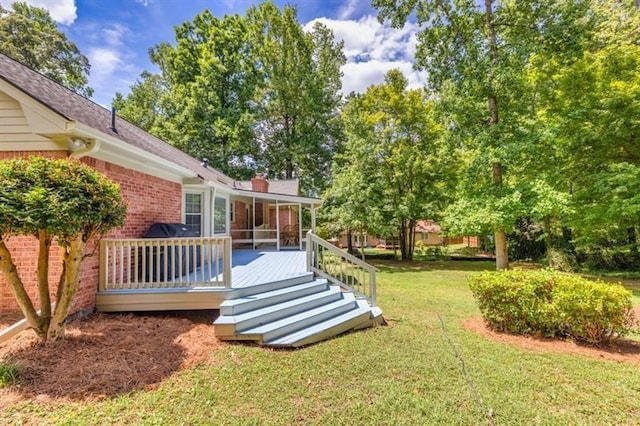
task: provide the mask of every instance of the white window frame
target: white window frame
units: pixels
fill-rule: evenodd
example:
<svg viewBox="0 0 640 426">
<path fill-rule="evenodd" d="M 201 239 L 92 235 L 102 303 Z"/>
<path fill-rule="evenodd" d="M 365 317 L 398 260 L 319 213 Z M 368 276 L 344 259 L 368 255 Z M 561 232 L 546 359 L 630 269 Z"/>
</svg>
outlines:
<svg viewBox="0 0 640 426">
<path fill-rule="evenodd" d="M 200 220 L 200 236 L 205 236 L 206 232 L 205 227 L 205 195 L 204 191 L 183 191 L 182 204 L 182 222 L 186 224 L 187 223 L 186 219 L 188 215 L 193 216 L 198 215 L 194 213 L 187 213 L 187 195 L 196 195 L 200 196 L 200 214 L 199 212 Z"/>
</svg>

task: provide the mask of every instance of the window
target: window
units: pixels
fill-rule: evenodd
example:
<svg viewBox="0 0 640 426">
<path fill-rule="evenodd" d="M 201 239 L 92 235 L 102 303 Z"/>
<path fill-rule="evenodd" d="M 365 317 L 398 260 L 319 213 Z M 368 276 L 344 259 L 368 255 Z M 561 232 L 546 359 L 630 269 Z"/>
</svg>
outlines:
<svg viewBox="0 0 640 426">
<path fill-rule="evenodd" d="M 202 210 L 203 212 L 202 194 L 198 193 L 185 193 L 185 223 L 189 228 L 191 230 L 197 233 L 198 236 L 202 235 L 202 221 L 203 217 Z"/>
<path fill-rule="evenodd" d="M 214 234 L 222 234 L 226 233 L 227 223 L 226 224 L 227 215 L 226 210 L 227 210 L 225 198 L 216 196 L 214 202 L 214 224 L 213 226 Z"/>
<path fill-rule="evenodd" d="M 235 202 L 233 201 L 231 201 L 229 205 L 230 209 L 229 218 L 230 216 L 230 222 L 235 223 Z"/>
</svg>

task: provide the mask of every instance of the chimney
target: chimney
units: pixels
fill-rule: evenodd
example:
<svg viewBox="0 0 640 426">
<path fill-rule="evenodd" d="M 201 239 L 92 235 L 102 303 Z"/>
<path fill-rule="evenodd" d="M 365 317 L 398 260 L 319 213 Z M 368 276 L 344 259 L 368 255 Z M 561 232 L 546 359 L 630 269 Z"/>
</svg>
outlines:
<svg viewBox="0 0 640 426">
<path fill-rule="evenodd" d="M 257 174 L 254 178 L 251 179 L 252 191 L 256 192 L 260 192 L 267 193 L 268 191 L 269 184 L 267 180 L 264 175 Z"/>
</svg>

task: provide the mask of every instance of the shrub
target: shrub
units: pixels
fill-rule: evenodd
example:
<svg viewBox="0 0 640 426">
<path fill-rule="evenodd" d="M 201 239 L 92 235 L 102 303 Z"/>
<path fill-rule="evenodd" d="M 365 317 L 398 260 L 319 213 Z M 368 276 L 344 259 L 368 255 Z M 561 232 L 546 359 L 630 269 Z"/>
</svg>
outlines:
<svg viewBox="0 0 640 426">
<path fill-rule="evenodd" d="M 526 334 L 541 333 L 545 335 L 553 335 L 554 331 L 549 318 L 553 315 L 552 307 L 553 274 L 549 271 L 533 274 L 526 274 L 520 271 L 507 271 L 499 273 L 487 272 L 470 277 L 470 284 L 471 289 L 478 303 L 484 318 L 492 328 L 498 331 L 506 331 L 518 334 Z"/>
<path fill-rule="evenodd" d="M 593 282 L 577 276 L 545 270 L 543 271 L 521 271 L 487 272 L 470 277 L 470 287 L 478 303 L 485 320 L 493 329 L 518 334 L 534 334 L 549 337 L 569 337 L 579 341 L 594 345 L 607 343 L 611 340 L 625 335 L 632 331 L 635 325 L 635 319 L 632 312 L 632 293 L 618 284 L 610 284 L 599 281 Z"/>
<path fill-rule="evenodd" d="M 17 366 L 4 362 L 0 362 L 0 388 L 8 386 L 16 382 L 17 381 L 19 372 Z"/>
</svg>

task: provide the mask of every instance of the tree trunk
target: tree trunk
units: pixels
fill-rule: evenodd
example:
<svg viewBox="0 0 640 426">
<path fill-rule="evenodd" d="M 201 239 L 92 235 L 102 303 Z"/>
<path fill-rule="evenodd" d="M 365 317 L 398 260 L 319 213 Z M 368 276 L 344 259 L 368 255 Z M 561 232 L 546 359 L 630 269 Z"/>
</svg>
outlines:
<svg viewBox="0 0 640 426">
<path fill-rule="evenodd" d="M 285 162 L 286 162 L 285 169 L 285 178 L 288 179 L 293 179 L 293 174 L 294 170 L 293 163 L 291 159 L 286 159 Z"/>
<path fill-rule="evenodd" d="M 352 235 L 352 231 L 351 229 L 347 229 L 347 251 L 349 254 L 353 254 L 354 252 L 353 248 Z"/>
<path fill-rule="evenodd" d="M 413 251 L 414 233 L 415 222 L 410 220 L 402 220 L 401 225 L 399 229 L 400 234 L 399 236 L 400 240 L 399 241 L 401 252 L 401 261 L 408 261 L 412 260 L 413 255 Z"/>
<path fill-rule="evenodd" d="M 52 317 L 47 334 L 47 338 L 52 341 L 56 341 L 64 337 L 64 326 L 73 298 L 76 293 L 79 286 L 80 268 L 84 254 L 85 244 L 82 235 L 78 235 L 74 239 L 70 241 L 63 256 L 63 260 L 64 280 L 61 279 L 61 288 L 59 288 L 57 294 L 59 295 L 56 304 L 55 310 Z"/>
<path fill-rule="evenodd" d="M 13 295 L 19 306 L 28 324 L 36 333 L 41 340 L 46 340 L 46 329 L 43 328 L 39 317 L 28 295 L 20 278 L 16 267 L 14 263 L 10 252 L 6 245 L 4 240 L 0 238 L 0 270 L 5 278 Z"/>
<path fill-rule="evenodd" d="M 39 230 L 39 248 L 37 270 L 37 276 L 39 296 L 40 306 L 40 322 L 44 331 L 48 328 L 51 318 L 51 302 L 49 290 L 49 253 L 52 240 L 49 234 L 46 230 Z"/>
<path fill-rule="evenodd" d="M 494 65 L 498 65 L 498 54 L 497 37 L 493 17 L 493 12 L 492 8 L 493 0 L 485 0 L 485 21 L 487 30 L 489 47 L 489 56 L 491 61 Z M 508 268 L 509 265 L 506 232 L 502 229 L 495 229 L 496 268 L 499 270 Z M 489 83 L 491 85 L 488 100 L 488 104 L 490 116 L 489 126 L 496 126 L 499 122 L 499 111 L 497 97 L 495 93 L 493 70 L 490 70 Z M 499 189 L 502 185 L 502 164 L 498 161 L 493 163 L 493 184 Z"/>
<path fill-rule="evenodd" d="M 502 231 L 495 231 L 496 263 L 496 268 L 499 270 L 503 270 L 509 267 L 507 248 L 506 233 Z"/>
</svg>

